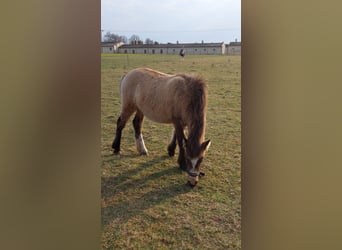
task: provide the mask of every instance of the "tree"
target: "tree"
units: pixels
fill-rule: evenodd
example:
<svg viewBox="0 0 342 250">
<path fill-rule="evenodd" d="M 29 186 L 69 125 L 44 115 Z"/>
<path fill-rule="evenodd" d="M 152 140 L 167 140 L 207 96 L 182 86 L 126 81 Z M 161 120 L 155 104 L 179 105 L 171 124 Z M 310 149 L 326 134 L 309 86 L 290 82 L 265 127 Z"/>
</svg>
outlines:
<svg viewBox="0 0 342 250">
<path fill-rule="evenodd" d="M 118 35 L 110 32 L 107 32 L 104 36 L 104 41 L 107 42 L 119 43 L 120 42 L 127 43 L 127 37 Z"/>
<path fill-rule="evenodd" d="M 126 43 L 128 42 L 128 40 L 126 36 L 120 36 L 120 38 L 121 42 Z"/>
<path fill-rule="evenodd" d="M 112 42 L 117 43 L 121 41 L 120 36 L 116 34 L 109 32 L 107 32 L 104 36 L 104 41 L 107 42 Z"/>
<path fill-rule="evenodd" d="M 131 44 L 137 44 L 142 43 L 142 42 L 139 36 L 134 34 L 129 38 L 130 45 Z"/>
<path fill-rule="evenodd" d="M 155 42 L 149 38 L 146 38 L 145 43 L 146 44 L 152 44 Z"/>
</svg>

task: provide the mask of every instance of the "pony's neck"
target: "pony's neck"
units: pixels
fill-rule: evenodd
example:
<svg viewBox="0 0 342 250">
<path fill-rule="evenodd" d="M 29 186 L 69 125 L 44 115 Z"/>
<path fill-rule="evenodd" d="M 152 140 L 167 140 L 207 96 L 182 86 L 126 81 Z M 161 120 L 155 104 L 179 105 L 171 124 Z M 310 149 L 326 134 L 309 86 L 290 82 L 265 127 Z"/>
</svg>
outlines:
<svg viewBox="0 0 342 250">
<path fill-rule="evenodd" d="M 201 152 L 201 145 L 204 139 L 205 128 L 206 118 L 206 110 L 207 94 L 206 85 L 201 79 L 197 78 L 190 78 L 183 75 L 184 79 L 188 79 L 188 84 L 189 92 L 192 93 L 189 103 L 187 113 L 189 115 L 188 134 L 187 149 L 189 157 L 198 157 Z"/>
</svg>

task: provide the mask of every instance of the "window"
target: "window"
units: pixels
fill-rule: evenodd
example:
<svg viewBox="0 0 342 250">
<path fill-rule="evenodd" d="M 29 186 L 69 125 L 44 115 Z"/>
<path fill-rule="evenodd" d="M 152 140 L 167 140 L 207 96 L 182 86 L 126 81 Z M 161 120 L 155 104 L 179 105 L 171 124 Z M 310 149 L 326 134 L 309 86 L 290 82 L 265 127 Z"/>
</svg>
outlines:
<svg viewBox="0 0 342 250">
<path fill-rule="evenodd" d="M 147 52 L 145 48 L 144 53 L 145 55 Z"/>
<path fill-rule="evenodd" d="M 163 54 L 163 50 L 161 48 L 160 53 L 161 54 Z"/>
<path fill-rule="evenodd" d="M 112 48 L 110 46 L 109 50 L 112 51 Z"/>
<path fill-rule="evenodd" d="M 126 50 L 125 48 L 124 53 L 127 54 L 127 49 Z"/>
<path fill-rule="evenodd" d="M 132 50 L 132 54 L 135 54 L 135 50 Z"/>
<path fill-rule="evenodd" d="M 155 54 L 155 50 L 153 48 L 152 50 L 152 54 Z"/>
</svg>

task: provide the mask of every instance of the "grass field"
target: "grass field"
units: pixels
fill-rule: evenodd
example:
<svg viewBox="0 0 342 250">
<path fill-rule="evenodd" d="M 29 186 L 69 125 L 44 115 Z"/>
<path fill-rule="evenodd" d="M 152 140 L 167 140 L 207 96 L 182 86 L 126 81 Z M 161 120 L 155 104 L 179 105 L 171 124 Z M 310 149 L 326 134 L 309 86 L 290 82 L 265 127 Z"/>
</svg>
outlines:
<svg viewBox="0 0 342 250">
<path fill-rule="evenodd" d="M 102 209 L 102 249 L 241 249 L 241 243 L 241 70 L 240 72 L 241 60 L 239 56 L 187 56 L 182 61 L 179 56 L 163 55 L 102 55 L 101 80 L 102 87 L 101 102 L 101 121 L 102 165 L 101 169 L 102 191 L 101 205 Z M 131 118 L 123 131 L 120 156 L 112 155 L 111 145 L 120 109 L 119 80 L 123 74 L 136 67 L 147 67 L 168 73 L 193 73 L 201 75 L 208 82 L 208 100 L 206 138 L 213 141 L 200 170 L 206 174 L 193 189 L 186 184 L 187 174 L 177 167 L 177 152 L 175 157 L 169 159 L 166 149 L 171 135 L 172 125 L 159 124 L 144 120 L 143 131 L 146 146 L 149 151 L 149 156 L 139 156 L 136 151 Z"/>
</svg>

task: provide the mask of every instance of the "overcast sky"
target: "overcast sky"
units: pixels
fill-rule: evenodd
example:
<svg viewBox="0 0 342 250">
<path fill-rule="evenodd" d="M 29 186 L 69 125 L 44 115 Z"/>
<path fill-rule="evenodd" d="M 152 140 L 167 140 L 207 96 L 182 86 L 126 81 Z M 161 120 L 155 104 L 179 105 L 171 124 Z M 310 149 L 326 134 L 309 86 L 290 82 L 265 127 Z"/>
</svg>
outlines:
<svg viewBox="0 0 342 250">
<path fill-rule="evenodd" d="M 236 40 L 241 41 L 241 0 L 101 0 L 101 28 L 104 34 L 109 31 L 116 34 L 125 36 L 128 38 L 133 34 L 138 35 L 143 41 L 147 38 L 163 43 L 169 42 L 174 43 L 178 41 L 182 43 L 193 42 L 223 42 L 228 43 Z"/>
</svg>

